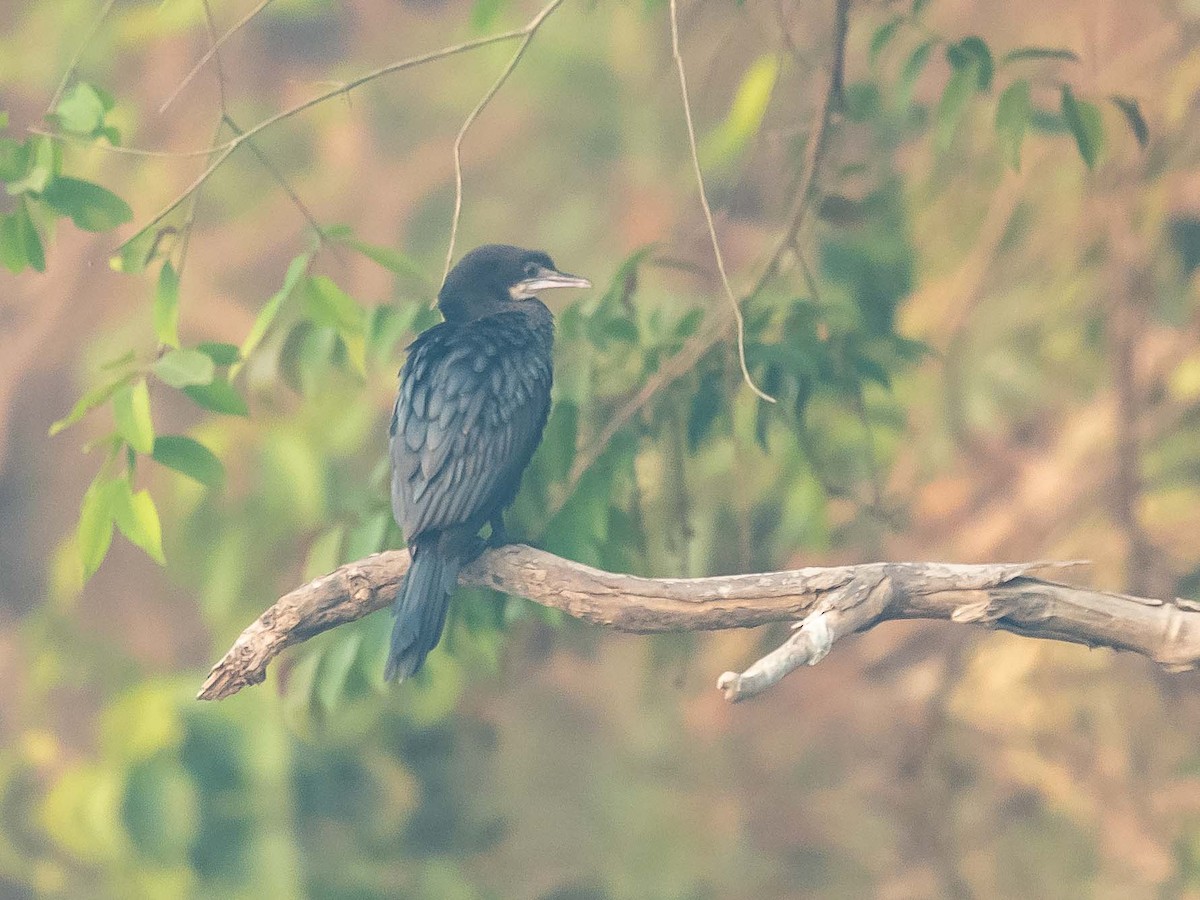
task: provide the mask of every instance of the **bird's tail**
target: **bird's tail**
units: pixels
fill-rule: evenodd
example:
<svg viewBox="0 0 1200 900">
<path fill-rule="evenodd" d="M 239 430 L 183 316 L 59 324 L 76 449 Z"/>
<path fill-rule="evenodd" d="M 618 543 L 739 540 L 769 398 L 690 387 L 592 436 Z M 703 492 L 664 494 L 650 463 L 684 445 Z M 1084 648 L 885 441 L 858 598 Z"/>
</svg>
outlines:
<svg viewBox="0 0 1200 900">
<path fill-rule="evenodd" d="M 416 673 L 439 640 L 444 626 L 449 600 L 464 562 L 459 554 L 449 552 L 436 537 L 433 541 L 418 541 L 411 546 L 412 560 L 393 605 L 394 622 L 385 676 L 388 681 L 405 679 Z"/>
</svg>

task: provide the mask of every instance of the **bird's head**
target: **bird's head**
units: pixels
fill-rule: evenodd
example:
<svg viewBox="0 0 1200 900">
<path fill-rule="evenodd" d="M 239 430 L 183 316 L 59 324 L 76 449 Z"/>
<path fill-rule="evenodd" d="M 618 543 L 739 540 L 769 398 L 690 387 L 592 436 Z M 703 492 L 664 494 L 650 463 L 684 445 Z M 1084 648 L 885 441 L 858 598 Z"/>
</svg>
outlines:
<svg viewBox="0 0 1200 900">
<path fill-rule="evenodd" d="M 447 321 L 469 321 L 510 303 L 534 298 L 542 290 L 564 287 L 592 287 L 588 280 L 558 271 L 550 257 L 545 252 L 528 250 L 508 245 L 491 244 L 479 247 L 465 254 L 448 275 L 438 297 L 439 306 Z"/>
</svg>

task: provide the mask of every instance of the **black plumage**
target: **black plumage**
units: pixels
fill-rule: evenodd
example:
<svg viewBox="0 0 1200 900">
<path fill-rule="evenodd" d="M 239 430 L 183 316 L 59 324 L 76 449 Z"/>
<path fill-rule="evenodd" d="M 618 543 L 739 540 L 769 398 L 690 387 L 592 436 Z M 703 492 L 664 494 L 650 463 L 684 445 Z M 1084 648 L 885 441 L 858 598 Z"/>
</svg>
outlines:
<svg viewBox="0 0 1200 900">
<path fill-rule="evenodd" d="M 485 546 L 478 533 L 490 522 L 492 543 L 504 541 L 503 512 L 516 496 L 522 474 L 539 442 L 549 413 L 552 376 L 553 319 L 535 293 L 552 287 L 589 287 L 588 281 L 558 272 L 547 254 L 505 245 L 485 245 L 466 254 L 449 274 L 438 298 L 445 321 L 420 334 L 409 348 L 391 425 L 392 507 L 412 554 L 412 563 L 393 605 L 394 623 L 386 677 L 402 679 L 416 673 L 441 636 L 449 599 L 461 568 L 473 560 Z"/>
</svg>

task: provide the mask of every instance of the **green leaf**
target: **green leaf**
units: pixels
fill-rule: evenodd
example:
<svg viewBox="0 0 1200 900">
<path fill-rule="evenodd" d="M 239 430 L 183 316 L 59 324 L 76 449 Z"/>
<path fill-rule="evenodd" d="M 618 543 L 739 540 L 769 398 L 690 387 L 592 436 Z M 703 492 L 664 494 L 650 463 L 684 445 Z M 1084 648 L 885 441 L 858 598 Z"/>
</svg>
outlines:
<svg viewBox="0 0 1200 900">
<path fill-rule="evenodd" d="M 348 360 L 360 374 L 365 374 L 365 332 L 366 316 L 365 311 L 356 301 L 343 291 L 330 279 L 324 276 L 317 276 L 308 279 L 305 285 L 306 308 L 316 324 L 334 328 L 342 339 Z"/>
<path fill-rule="evenodd" d="M 307 312 L 317 324 L 332 327 L 340 333 L 362 333 L 365 320 L 364 312 L 354 299 L 344 292 L 330 278 L 323 276 L 315 276 L 307 280 L 305 286 L 305 296 Z"/>
<path fill-rule="evenodd" d="M 240 354 L 245 360 L 256 349 L 270 327 L 287 295 L 281 291 L 272 296 L 262 308 L 240 349 Z"/>
<path fill-rule="evenodd" d="M 246 402 L 227 380 L 218 378 L 205 385 L 195 385 L 183 388 L 183 392 L 197 404 L 212 411 L 229 415 L 248 416 L 249 412 Z"/>
<path fill-rule="evenodd" d="M 554 406 L 546 425 L 544 444 L 549 451 L 540 457 L 544 462 L 547 478 L 553 481 L 563 481 L 567 478 L 575 460 L 578 435 L 578 406 L 569 400 L 559 400 Z"/>
<path fill-rule="evenodd" d="M 315 371 L 323 369 L 327 362 L 337 335 L 328 328 L 317 328 L 311 321 L 304 319 L 294 324 L 289 330 L 280 348 L 277 364 L 280 376 L 284 382 L 298 394 L 304 394 L 312 385 Z"/>
<path fill-rule="evenodd" d="M 53 139 L 37 137 L 25 141 L 26 170 L 22 179 L 8 182 L 5 190 L 14 197 L 23 193 L 42 193 L 62 168 L 62 151 Z"/>
<path fill-rule="evenodd" d="M 977 63 L 972 63 L 964 68 L 956 69 L 951 76 L 944 90 L 935 115 L 935 145 L 939 150 L 944 151 L 949 148 L 978 82 Z"/>
<path fill-rule="evenodd" d="M 1029 125 L 1032 106 L 1030 83 L 1022 79 L 1011 84 L 1000 96 L 997 108 L 995 123 L 1001 150 L 1005 159 L 1014 171 L 1019 171 L 1022 143 Z"/>
<path fill-rule="evenodd" d="M 862 199 L 852 198 L 838 194 L 830 194 L 823 196 L 817 210 L 817 215 L 821 220 L 842 228 L 856 227 L 866 223 L 872 212 L 868 202 Z"/>
<path fill-rule="evenodd" d="M 751 63 L 743 77 L 724 121 L 704 139 L 700 148 L 701 165 L 706 168 L 728 166 L 738 158 L 758 132 L 772 96 L 779 72 L 779 60 L 777 54 L 763 54 Z"/>
<path fill-rule="evenodd" d="M 311 254 L 303 254 L 294 258 L 288 267 L 283 284 L 279 290 L 270 298 L 260 311 L 249 333 L 240 348 L 240 354 L 243 359 L 248 359 L 250 355 L 263 339 L 278 313 L 284 301 L 288 298 L 307 269 L 311 261 Z"/>
<path fill-rule="evenodd" d="M 904 20 L 902 16 L 896 16 L 876 30 L 872 37 L 869 50 L 869 62 L 872 67 L 877 63 L 878 58 L 897 32 Z"/>
<path fill-rule="evenodd" d="M 45 272 L 45 260 L 43 247 L 40 236 L 32 220 L 26 203 L 23 198 L 13 213 L 0 219 L 0 258 L 6 267 L 15 274 L 21 272 L 28 266 L 40 272 Z"/>
<path fill-rule="evenodd" d="M 155 332 L 160 343 L 169 346 L 178 348 L 180 344 L 178 333 L 179 278 L 171 262 L 168 260 L 163 263 L 157 283 L 153 303 L 153 320 Z"/>
<path fill-rule="evenodd" d="M 341 559 L 341 548 L 345 533 L 345 525 L 336 525 L 325 530 L 313 539 L 305 556 L 302 572 L 305 580 L 311 580 L 336 569 Z"/>
<path fill-rule="evenodd" d="M 16 220 L 16 214 L 8 215 L 0 214 L 0 262 L 14 274 L 18 274 L 25 269 L 27 263 L 24 244 L 18 231 L 19 226 Z"/>
<path fill-rule="evenodd" d="M 97 232 L 110 230 L 133 219 L 133 213 L 129 206 L 117 196 L 101 186 L 83 180 L 66 177 L 60 177 L 54 179 L 41 193 L 41 198 L 60 213 L 70 217 L 76 226 L 83 230 Z"/>
<path fill-rule="evenodd" d="M 916 81 L 922 72 L 937 41 L 931 38 L 916 47 L 912 52 L 902 68 L 897 84 L 897 95 L 902 106 L 906 106 L 911 103 Z"/>
<path fill-rule="evenodd" d="M 224 480 L 224 467 L 218 458 L 205 446 L 192 438 L 181 435 L 159 436 L 154 442 L 153 457 L 159 463 L 175 470 L 210 488 L 219 488 Z"/>
<path fill-rule="evenodd" d="M 957 71 L 975 67 L 976 86 L 981 92 L 990 90 L 994 72 L 994 62 L 990 49 L 984 41 L 977 36 L 971 36 L 947 47 L 946 56 L 952 67 Z"/>
<path fill-rule="evenodd" d="M 1074 138 L 1081 157 L 1089 169 L 1094 168 L 1103 144 L 1103 127 L 1099 110 L 1094 104 L 1076 99 L 1069 85 L 1063 84 L 1062 89 L 1062 109 L 1063 117 Z"/>
<path fill-rule="evenodd" d="M 1150 138 L 1149 128 L 1141 111 L 1139 103 L 1136 98 L 1118 95 L 1114 95 L 1109 99 L 1123 115 L 1140 148 L 1145 150 Z"/>
<path fill-rule="evenodd" d="M 409 257 L 390 248 L 376 246 L 351 237 L 341 239 L 344 244 L 360 253 L 404 280 L 412 286 L 423 292 L 430 292 L 432 286 L 422 268 Z"/>
<path fill-rule="evenodd" d="M 702 321 L 704 316 L 704 311 L 700 308 L 693 308 L 686 313 L 675 325 L 675 333 L 677 337 L 682 338 L 690 337 L 695 332 Z"/>
<path fill-rule="evenodd" d="M 27 201 L 22 200 L 16 213 L 20 238 L 23 244 L 25 255 L 29 265 L 38 272 L 44 272 L 46 267 L 44 251 L 41 238 L 30 214 Z"/>
<path fill-rule="evenodd" d="M 142 272 L 155 256 L 165 255 L 164 250 L 168 235 L 174 233 L 173 227 L 168 226 L 161 229 L 145 229 L 135 234 L 119 247 L 115 254 L 109 258 L 109 266 L 113 271 L 134 274 Z"/>
<path fill-rule="evenodd" d="M 314 694 L 315 680 L 323 649 L 319 647 L 301 656 L 297 662 L 285 671 L 283 686 L 284 693 L 282 705 L 283 717 L 288 726 L 300 734 L 311 734 L 315 726 L 319 725 Z"/>
<path fill-rule="evenodd" d="M 853 367 L 861 379 L 874 382 L 886 390 L 890 390 L 892 386 L 892 377 L 885 366 L 880 362 L 860 352 L 855 351 L 851 354 Z"/>
<path fill-rule="evenodd" d="M 505 4 L 505 0 L 475 0 L 470 10 L 470 25 L 473 32 L 478 34 L 491 30 Z"/>
<path fill-rule="evenodd" d="M 381 363 L 389 362 L 394 358 L 396 345 L 408 331 L 416 313 L 415 304 L 405 304 L 399 308 L 389 304 L 375 307 L 370 313 L 367 330 L 367 341 L 376 360 Z"/>
<path fill-rule="evenodd" d="M 689 451 L 694 454 L 708 434 L 720 411 L 723 398 L 723 385 L 719 373 L 709 372 L 702 377 L 696 391 L 692 397 L 687 424 L 687 439 Z"/>
<path fill-rule="evenodd" d="M 28 155 L 26 146 L 9 138 L 0 138 L 0 181 L 10 182 L 20 178 L 25 172 L 28 166 Z"/>
<path fill-rule="evenodd" d="M 744 75 L 730 108 L 726 123 L 732 132 L 747 139 L 757 133 L 774 90 L 779 71 L 779 61 L 776 54 L 763 54 L 752 63 Z"/>
<path fill-rule="evenodd" d="M 118 390 L 127 385 L 134 379 L 135 375 L 131 373 L 123 376 L 118 380 L 95 389 L 83 395 L 76 403 L 67 415 L 53 423 L 49 430 L 49 435 L 53 436 L 81 420 L 87 412 L 103 403 L 115 394 Z"/>
<path fill-rule="evenodd" d="M 153 367 L 154 374 L 161 380 L 172 387 L 181 389 L 185 387 L 210 384 L 215 376 L 215 366 L 213 360 L 203 352 L 193 349 L 180 349 L 170 351 L 157 360 Z"/>
<path fill-rule="evenodd" d="M 103 479 L 99 475 L 91 484 L 82 501 L 79 520 L 76 531 L 76 538 L 85 582 L 99 568 L 111 544 L 115 511 L 116 495 L 122 480 Z"/>
<path fill-rule="evenodd" d="M 165 565 L 166 561 L 163 553 L 161 525 L 157 510 L 149 492 L 145 490 L 134 493 L 128 479 L 118 479 L 113 498 L 113 517 L 119 530 L 133 543 L 142 549 L 153 559 L 161 565 Z"/>
<path fill-rule="evenodd" d="M 152 453 L 154 442 L 154 432 L 150 410 L 149 392 L 145 379 L 140 379 L 136 383 L 119 388 L 113 395 L 113 413 L 117 431 L 121 438 L 131 447 L 140 453 L 147 454 Z"/>
<path fill-rule="evenodd" d="M 335 642 L 323 653 L 316 679 L 314 697 L 326 715 L 334 713 L 343 696 L 347 681 L 356 659 L 363 637 L 361 632 L 351 631 L 346 636 Z"/>
<path fill-rule="evenodd" d="M 1035 47 L 1016 48 L 1002 58 L 1002 64 L 1030 60 L 1053 60 L 1079 62 L 1079 57 L 1071 51 L 1059 48 Z"/>
<path fill-rule="evenodd" d="M 0 129 L 7 128 L 9 123 L 9 113 L 5 110 L 0 110 Z"/>
<path fill-rule="evenodd" d="M 99 93 L 88 83 L 80 82 L 66 92 L 54 111 L 53 116 L 60 128 L 71 133 L 92 136 L 102 128 L 106 111 L 105 103 Z"/>
<path fill-rule="evenodd" d="M 116 101 L 114 95 L 93 84 L 89 86 L 99 99 L 101 103 L 103 111 L 106 114 L 112 110 L 115 106 Z"/>
<path fill-rule="evenodd" d="M 604 336 L 618 342 L 637 345 L 639 338 L 639 330 L 637 325 L 633 320 L 625 318 L 613 318 L 604 322 L 602 326 L 602 332 Z"/>
<path fill-rule="evenodd" d="M 347 533 L 342 550 L 343 558 L 354 560 L 379 552 L 386 547 L 387 534 L 392 522 L 392 514 L 390 510 L 385 510 L 364 519 Z"/>
<path fill-rule="evenodd" d="M 358 374 L 365 377 L 366 373 L 366 340 L 364 334 L 345 333 L 340 336 L 341 346 L 344 350 L 346 359 Z"/>
<path fill-rule="evenodd" d="M 217 342 L 201 342 L 196 349 L 210 358 L 216 366 L 229 366 L 234 364 L 242 358 L 238 347 L 232 344 Z"/>
</svg>

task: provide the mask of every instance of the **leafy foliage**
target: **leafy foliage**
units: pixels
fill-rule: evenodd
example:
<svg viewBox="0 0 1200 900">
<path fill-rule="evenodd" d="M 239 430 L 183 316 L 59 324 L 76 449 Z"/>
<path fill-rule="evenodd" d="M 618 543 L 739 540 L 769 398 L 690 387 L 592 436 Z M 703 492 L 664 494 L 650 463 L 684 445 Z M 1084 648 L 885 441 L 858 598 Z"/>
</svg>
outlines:
<svg viewBox="0 0 1200 900">
<path fill-rule="evenodd" d="M 153 611 L 183 632 L 199 617 L 210 639 L 175 648 L 170 667 L 194 667 L 297 579 L 402 543 L 389 512 L 384 434 L 402 346 L 430 323 L 449 202 L 439 178 L 417 171 L 414 134 L 454 133 L 437 115 L 477 102 L 456 75 L 427 90 L 353 98 L 344 135 L 318 116 L 264 132 L 261 151 L 289 179 L 321 155 L 312 130 L 353 159 L 354 146 L 403 148 L 384 176 L 321 170 L 317 195 L 403 194 L 412 211 L 394 230 L 331 225 L 298 239 L 263 192 L 275 183 L 245 147 L 204 185 L 204 196 L 121 244 L 110 264 L 141 308 L 134 322 L 106 323 L 82 374 L 81 397 L 50 430 L 86 432 L 88 476 L 76 526 L 47 572 L 47 602 L 21 623 L 22 640 L 41 654 L 20 693 L 21 739 L 0 751 L 0 808 L 29 810 L 0 841 L 0 887 L 76 896 L 768 896 L 877 893 L 882 858 L 911 858 L 907 835 L 942 841 L 929 822 L 1001 813 L 988 845 L 997 870 L 970 877 L 1017 893 L 1088 892 L 1099 865 L 1082 789 L 1029 747 L 1079 754 L 1060 725 L 1072 715 L 1104 735 L 1113 710 L 1063 700 L 1061 672 L 1030 657 L 971 657 L 932 714 L 911 698 L 942 676 L 919 659 L 909 680 L 862 675 L 873 714 L 787 734 L 787 748 L 713 739 L 726 724 L 705 704 L 675 691 L 701 645 L 689 636 L 637 643 L 649 660 L 597 650 L 595 635 L 538 606 L 482 590 L 460 597 L 427 672 L 398 691 L 381 683 L 389 620 L 385 614 L 336 630 L 293 652 L 269 686 L 212 709 L 191 702 L 196 671 L 177 681 L 99 628 L 107 567 L 80 603 L 77 592 L 125 542 L 161 565 L 187 606 Z M 914 460 L 906 416 L 961 415 L 964 427 L 1012 418 L 1034 435 L 1061 411 L 1028 403 L 1033 379 L 1081 393 L 1099 370 L 1098 324 L 1057 323 L 1054 347 L 1033 340 L 1028 310 L 1040 260 L 988 275 L 1004 303 L 980 303 L 986 327 L 1028 351 L 1011 357 L 953 344 L 941 364 L 966 368 L 963 402 L 931 384 L 926 320 L 953 317 L 934 295 L 1003 166 L 1019 169 L 1036 145 L 1073 177 L 1138 152 L 1105 131 L 1121 120 L 1142 148 L 1152 134 L 1136 98 L 1091 96 L 1073 81 L 1077 54 L 1061 47 L 997 47 L 971 23 L 952 35 L 929 26 L 920 0 L 856 40 L 875 10 L 854 8 L 853 73 L 795 253 L 746 305 L 749 366 L 778 406 L 749 397 L 715 319 L 707 257 L 687 252 L 690 224 L 665 243 L 680 143 L 655 103 L 655 49 L 601 9 L 530 52 L 519 102 L 492 117 L 496 133 L 529 148 L 468 167 L 467 235 L 518 227 L 603 286 L 559 312 L 555 408 L 510 519 L 514 536 L 582 561 L 633 572 L 677 575 L 776 567 L 798 558 L 872 553 L 918 502 L 948 505 L 964 476 L 943 471 L 949 437 L 930 438 Z M 113 65 L 115 99 L 91 82 L 70 81 L 46 123 L 65 139 L 0 137 L 0 259 L 13 273 L 54 269 L 60 219 L 116 245 L 133 213 L 111 185 L 142 211 L 165 177 L 125 179 L 100 151 L 141 127 L 142 88 Z M 750 282 L 810 154 L 811 72 L 758 44 L 728 63 L 736 42 L 698 23 L 720 46 L 701 122 L 703 160 L 722 208 L 721 235 Z M 307 65 L 350 58 L 371 36 L 335 5 L 298 2 L 269 9 L 251 43 L 265 72 L 300 47 Z M 120 46 L 138 73 L 145 42 L 203 27 L 196 4 L 120 8 Z M 230 241 L 219 244 L 220 278 L 201 277 L 186 254 L 208 216 L 253 239 L 254 272 Z M 861 729 L 899 777 L 883 792 L 868 772 L 850 772 L 835 731 Z M 512 662 L 544 659 L 547 630 L 574 652 L 562 693 Z M 883 722 L 949 733 L 924 762 L 900 757 L 911 736 L 884 733 Z M 757 770 L 767 774 L 736 823 L 712 802 Z M 568 874 L 530 871 L 522 847 L 544 848 L 547 833 L 563 843 Z M 488 32 L 515 14 L 508 3 L 480 0 L 470 11 L 470 28 Z M 1153 457 L 1153 470 L 1184 480 L 1194 468 L 1188 442 Z M 1038 317 L 1060 315 L 1089 285 L 1072 282 L 1037 302 Z M 1046 206 L 1032 190 L 1000 242 L 1006 248 Z M 915 813 L 887 797 L 928 782 L 935 814 Z M 1180 836 L 1178 881 L 1198 884 L 1192 833 Z M 1008 739 L 1020 744 L 997 774 L 972 763 Z M 585 837 L 600 832 L 620 865 L 597 868 Z M 777 797 L 800 796 L 813 819 L 798 831 Z M 490 683 L 520 698 L 494 724 Z M 680 352 L 701 347 L 680 378 L 663 376 Z M 1143 697 L 1119 704 L 1130 722 L 1151 714 Z M 921 500 L 910 486 L 933 473 L 942 478 Z M 1137 764 L 1153 755 L 1133 737 L 1126 756 Z M 617 236 L 595 233 L 609 203 Z M 216 303 L 235 281 L 241 309 Z M 71 720 L 94 697 L 96 722 Z M 1195 755 L 1178 748 L 1156 759 L 1182 763 Z M 583 688 L 586 682 L 608 684 L 602 703 Z M 715 790 L 714 771 L 737 775 Z"/>
<path fill-rule="evenodd" d="M 936 145 L 943 153 L 951 146 L 960 123 L 977 93 L 990 93 L 998 69 L 1037 63 L 1050 64 L 1079 62 L 1078 55 L 1066 48 L 1024 46 L 1005 52 L 997 62 L 992 50 L 983 37 L 971 36 L 955 41 L 940 37 L 924 37 L 909 54 L 899 74 L 896 86 L 900 106 L 908 106 L 917 80 L 934 48 L 942 43 L 952 72 L 944 87 L 934 116 Z M 1037 110 L 1028 78 L 1016 78 L 1000 94 L 995 115 L 996 131 L 1004 158 L 1014 170 L 1020 169 L 1021 145 Z M 1080 157 L 1089 169 L 1094 167 L 1105 140 L 1104 124 L 1095 103 L 1077 98 L 1070 83 L 1060 84 L 1061 116 L 1074 139 Z M 909 16 L 894 16 L 876 28 L 872 36 L 869 54 L 873 67 L 884 53 L 908 29 L 926 36 L 930 32 L 915 12 Z M 1135 99 L 1116 96 L 1109 98 L 1121 113 L 1140 147 L 1144 149 L 1149 141 L 1149 129 Z"/>
</svg>

